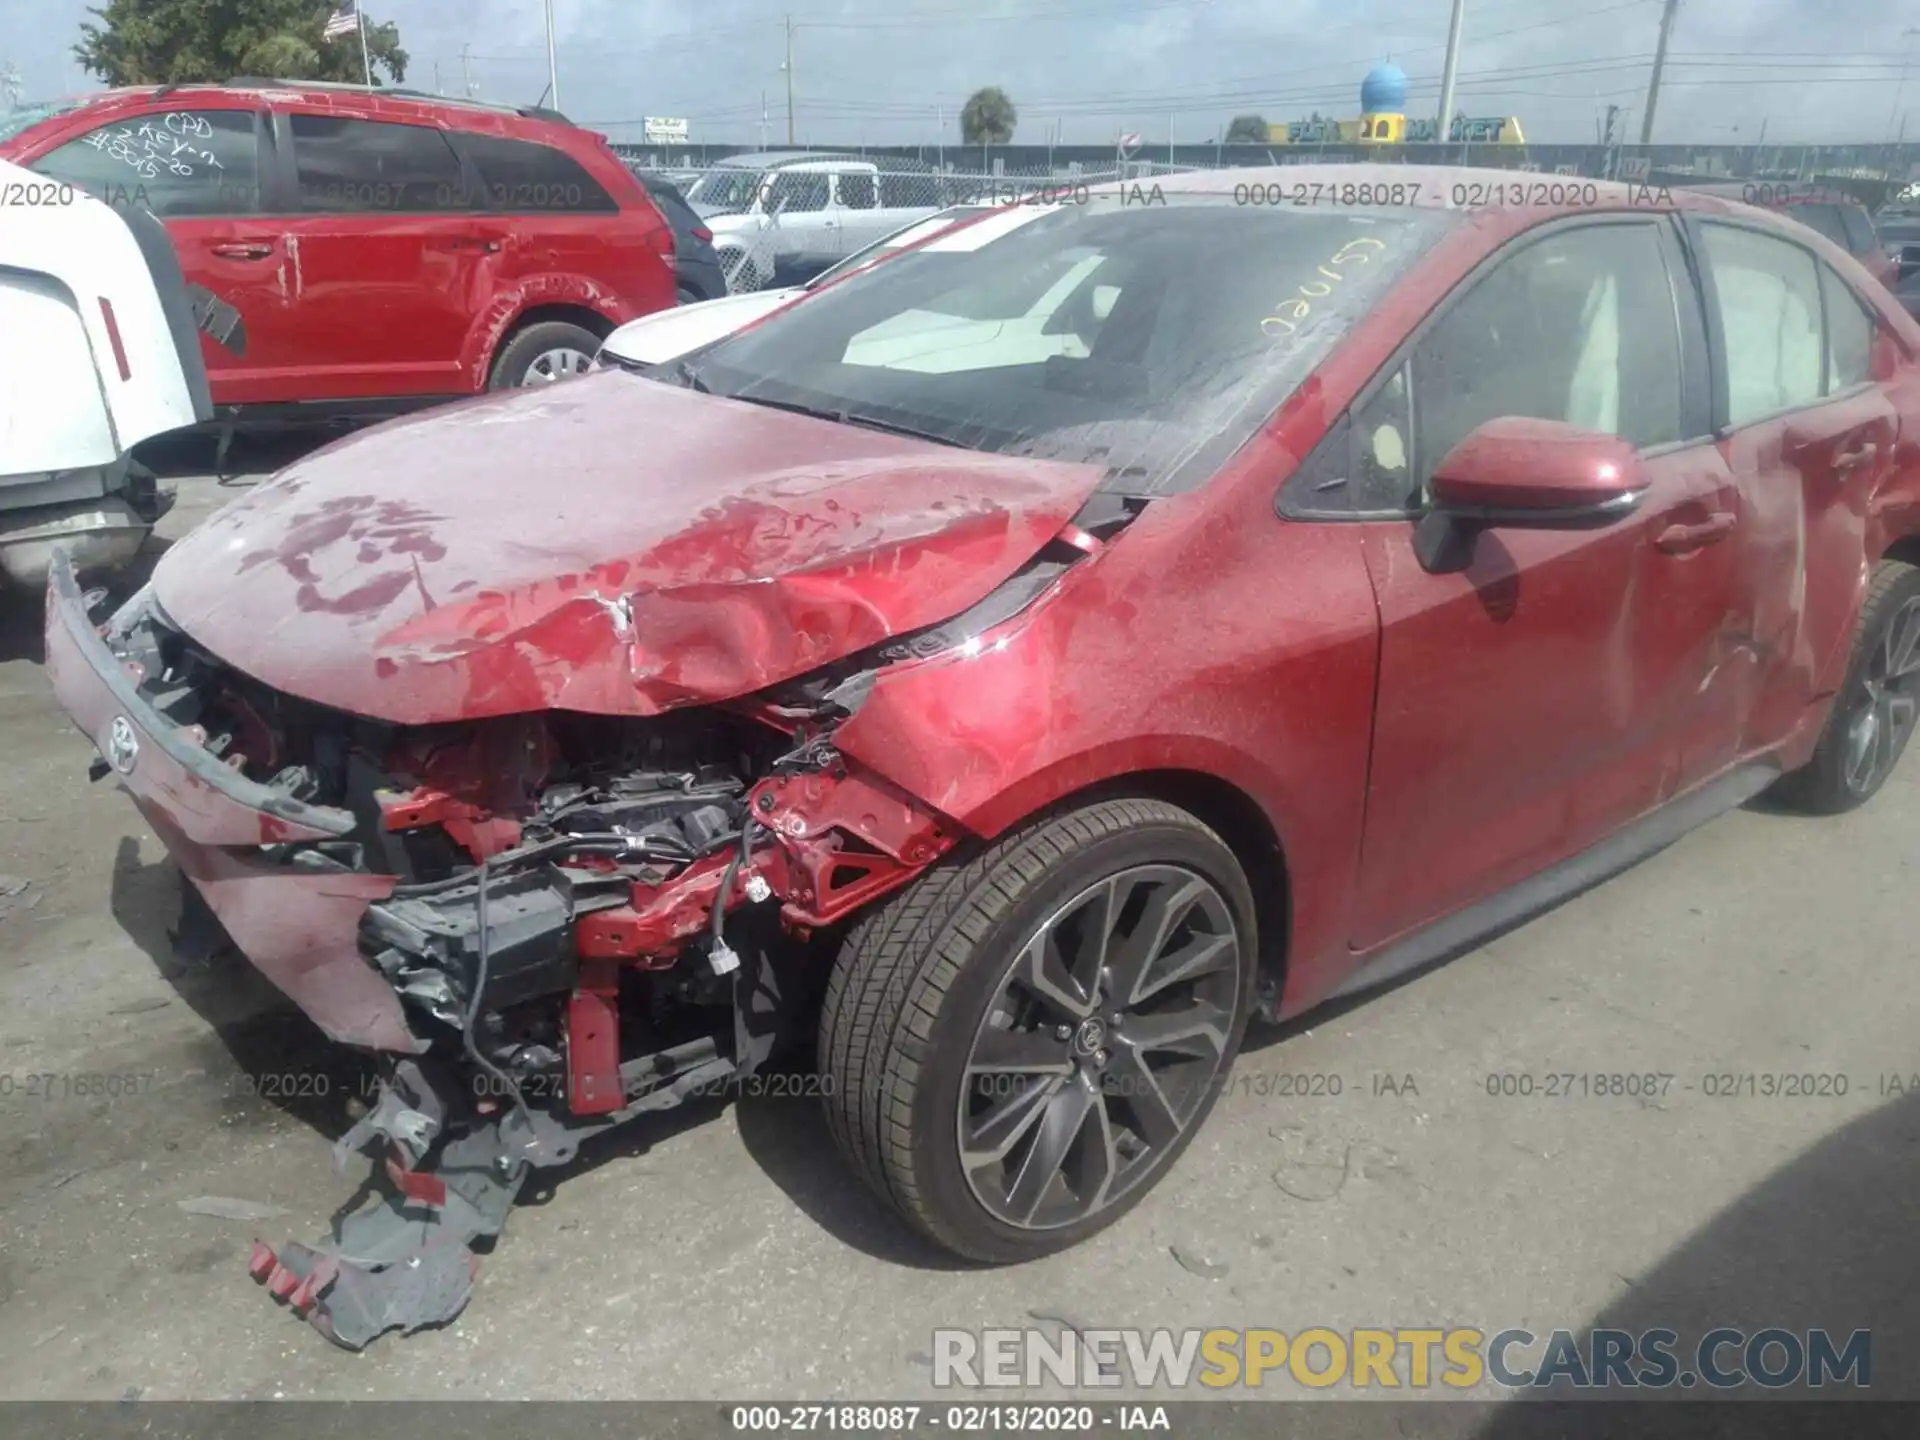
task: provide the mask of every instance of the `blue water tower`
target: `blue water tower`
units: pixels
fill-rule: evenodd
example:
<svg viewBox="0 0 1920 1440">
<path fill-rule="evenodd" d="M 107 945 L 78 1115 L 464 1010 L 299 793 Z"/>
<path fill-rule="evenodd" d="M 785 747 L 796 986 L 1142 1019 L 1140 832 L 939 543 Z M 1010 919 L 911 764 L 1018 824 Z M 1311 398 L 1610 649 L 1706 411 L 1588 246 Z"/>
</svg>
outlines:
<svg viewBox="0 0 1920 1440">
<path fill-rule="evenodd" d="M 1408 78 L 1400 68 L 1389 61 L 1377 67 L 1366 76 L 1362 84 L 1360 136 L 1362 141 L 1397 143 L 1404 137 L 1405 109 L 1408 92 Z"/>
</svg>

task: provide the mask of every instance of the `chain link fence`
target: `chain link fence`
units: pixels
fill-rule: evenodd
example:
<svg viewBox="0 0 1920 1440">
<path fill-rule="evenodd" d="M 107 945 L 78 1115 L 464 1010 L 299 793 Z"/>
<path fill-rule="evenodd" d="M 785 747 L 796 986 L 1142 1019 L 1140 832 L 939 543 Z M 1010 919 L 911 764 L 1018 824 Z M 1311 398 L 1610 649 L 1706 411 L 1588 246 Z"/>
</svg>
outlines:
<svg viewBox="0 0 1920 1440">
<path fill-rule="evenodd" d="M 630 166 L 664 175 L 687 193 L 711 173 L 737 174 L 755 200 L 754 221 L 717 223 L 715 245 L 733 290 L 753 290 L 775 283 L 784 269 L 806 276 L 794 257 L 820 259 L 813 272 L 889 232 L 953 205 L 1069 201 L 1084 187 L 1119 181 L 1142 181 L 1195 170 L 1339 163 L 1409 164 L 1483 167 L 1658 186 L 1733 180 L 1827 185 L 1846 190 L 1873 210 L 1902 192 L 1920 168 L 1903 145 L 1727 147 L 1719 146 L 1517 145 L 1463 144 L 1230 146 L 1170 147 L 1151 158 L 1085 148 L 1072 152 L 1042 147 L 995 147 L 995 152 L 901 148 L 883 151 L 786 150 L 778 157 L 864 162 L 875 167 L 868 181 L 842 182 L 833 202 L 847 221 L 843 241 L 826 245 L 816 219 L 829 205 L 826 176 L 759 167 L 763 154 L 732 160 L 738 147 L 613 147 Z M 984 159 L 976 168 L 954 162 L 960 155 Z M 861 224 L 861 212 L 872 212 L 873 224 Z"/>
</svg>

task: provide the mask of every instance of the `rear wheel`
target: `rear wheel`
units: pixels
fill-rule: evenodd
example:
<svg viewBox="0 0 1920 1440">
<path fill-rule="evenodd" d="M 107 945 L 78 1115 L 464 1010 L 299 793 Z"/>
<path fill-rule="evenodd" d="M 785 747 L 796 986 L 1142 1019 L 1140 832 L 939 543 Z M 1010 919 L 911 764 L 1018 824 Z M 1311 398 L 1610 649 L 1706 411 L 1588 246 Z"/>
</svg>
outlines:
<svg viewBox="0 0 1920 1440">
<path fill-rule="evenodd" d="M 1920 714 L 1920 568 L 1897 561 L 1883 561 L 1875 568 L 1861 615 L 1847 675 L 1809 764 L 1778 782 L 1776 793 L 1783 801 L 1816 813 L 1840 813 L 1861 806 L 1882 787 L 1902 755 Z"/>
<path fill-rule="evenodd" d="M 1228 847 L 1193 815 L 1158 801 L 1114 799 L 1038 821 L 970 857 L 949 859 L 865 918 L 847 939 L 831 976 L 819 1034 L 830 1124 L 840 1148 L 877 1194 L 930 1240 L 971 1259 L 1005 1264 L 1068 1248 L 1116 1221 L 1165 1176 L 1203 1122 L 1243 1036 L 1253 990 L 1254 908 L 1244 874 Z"/>
<path fill-rule="evenodd" d="M 533 324 L 520 332 L 502 349 L 496 360 L 489 389 L 498 390 L 546 385 L 589 373 L 600 344 L 599 337 L 584 327 L 567 322 L 550 321 Z"/>
</svg>

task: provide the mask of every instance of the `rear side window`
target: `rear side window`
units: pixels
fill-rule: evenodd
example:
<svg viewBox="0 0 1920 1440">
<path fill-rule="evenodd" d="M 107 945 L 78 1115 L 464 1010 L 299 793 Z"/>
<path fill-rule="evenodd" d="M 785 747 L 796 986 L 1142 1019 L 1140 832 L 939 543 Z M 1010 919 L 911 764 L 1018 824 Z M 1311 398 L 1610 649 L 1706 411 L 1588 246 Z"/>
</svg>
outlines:
<svg viewBox="0 0 1920 1440">
<path fill-rule="evenodd" d="M 839 202 L 844 207 L 858 209 L 869 209 L 875 207 L 877 195 L 874 175 L 855 171 L 838 174 L 836 180 Z"/>
<path fill-rule="evenodd" d="M 1841 216 L 1849 241 L 1847 248 L 1855 255 L 1865 254 L 1877 248 L 1879 243 L 1870 218 L 1863 208 L 1852 207 L 1842 207 Z"/>
<path fill-rule="evenodd" d="M 1784 213 L 1790 218 L 1808 226 L 1843 249 L 1852 249 L 1842 216 L 1842 206 L 1825 203 L 1787 206 Z"/>
<path fill-rule="evenodd" d="M 822 211 L 828 206 L 829 176 L 823 173 L 783 172 L 776 175 L 768 187 L 762 208 L 769 213 L 777 211 L 790 214 Z"/>
<path fill-rule="evenodd" d="M 438 128 L 298 113 L 290 116 L 298 190 L 298 209 L 306 213 L 459 211 L 467 208 L 459 160 Z"/>
<path fill-rule="evenodd" d="M 1711 270 L 1720 326 L 1725 342 L 1729 423 L 1737 426 L 1772 413 L 1808 404 L 1822 397 L 1824 386 L 1820 283 L 1814 258 L 1798 246 L 1755 232 L 1709 222 L 1702 225 L 1704 247 Z"/>
<path fill-rule="evenodd" d="M 463 132 L 459 142 L 480 170 L 489 209 L 528 212 L 610 213 L 619 210 L 618 203 L 578 161 L 559 149 L 539 143 Z"/>
<path fill-rule="evenodd" d="M 1872 373 L 1872 347 L 1876 328 L 1874 320 L 1851 289 L 1827 266 L 1820 268 L 1825 307 L 1828 357 L 1826 392 L 1833 394 L 1870 380 Z"/>
<path fill-rule="evenodd" d="M 930 174 L 906 172 L 881 174 L 879 181 L 880 203 L 883 208 L 935 208 L 945 203 L 939 178 Z"/>
<path fill-rule="evenodd" d="M 259 212 L 257 118 L 251 110 L 166 111 L 106 125 L 58 148 L 30 165 L 36 172 L 70 183 L 115 207 L 146 209 L 161 217 L 250 215 Z"/>
</svg>

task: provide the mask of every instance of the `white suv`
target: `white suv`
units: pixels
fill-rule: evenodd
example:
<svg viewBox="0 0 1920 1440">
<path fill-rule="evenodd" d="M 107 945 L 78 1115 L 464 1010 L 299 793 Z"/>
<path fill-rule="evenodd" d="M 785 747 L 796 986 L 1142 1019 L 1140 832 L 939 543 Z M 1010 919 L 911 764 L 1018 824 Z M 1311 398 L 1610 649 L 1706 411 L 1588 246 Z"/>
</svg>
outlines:
<svg viewBox="0 0 1920 1440">
<path fill-rule="evenodd" d="M 720 161 L 686 191 L 688 200 L 713 231 L 713 243 L 731 291 L 759 290 L 773 278 L 776 261 L 803 255 L 829 265 L 941 208 L 940 178 L 931 172 L 886 170 L 867 160 L 758 152 Z"/>
</svg>

